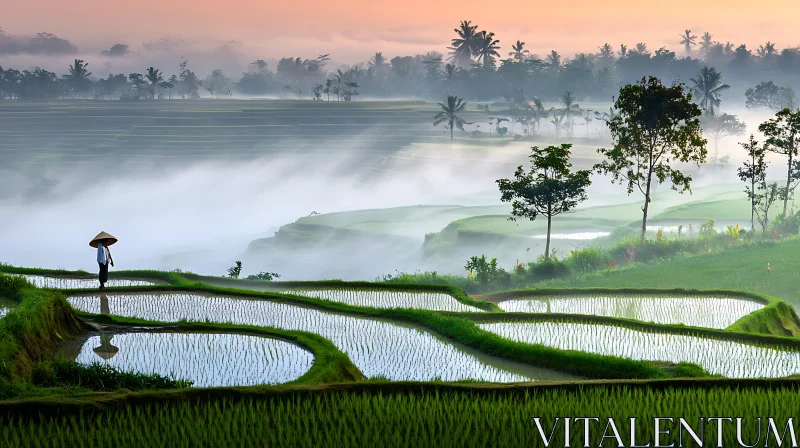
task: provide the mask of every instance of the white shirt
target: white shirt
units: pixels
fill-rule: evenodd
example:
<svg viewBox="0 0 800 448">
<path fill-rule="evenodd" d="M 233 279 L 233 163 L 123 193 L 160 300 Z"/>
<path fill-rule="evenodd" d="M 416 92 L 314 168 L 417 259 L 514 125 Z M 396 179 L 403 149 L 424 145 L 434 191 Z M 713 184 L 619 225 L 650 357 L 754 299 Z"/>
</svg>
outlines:
<svg viewBox="0 0 800 448">
<path fill-rule="evenodd" d="M 97 258 L 97 262 L 100 263 L 104 264 L 108 264 L 109 258 L 109 252 L 107 248 L 102 245 L 102 243 L 98 244 Z"/>
</svg>

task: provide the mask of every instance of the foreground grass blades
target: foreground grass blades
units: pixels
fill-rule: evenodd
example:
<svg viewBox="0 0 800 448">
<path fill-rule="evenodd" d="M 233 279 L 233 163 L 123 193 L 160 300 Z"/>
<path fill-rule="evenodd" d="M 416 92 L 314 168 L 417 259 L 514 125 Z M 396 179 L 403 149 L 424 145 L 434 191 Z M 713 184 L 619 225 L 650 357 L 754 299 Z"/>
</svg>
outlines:
<svg viewBox="0 0 800 448">
<path fill-rule="evenodd" d="M 310 387 L 290 386 L 250 388 L 226 388 L 87 395 L 60 399 L 33 399 L 0 403 L 0 442 L 5 446 L 186 446 L 345 446 L 544 446 L 532 418 L 539 417 L 546 432 L 563 416 L 598 416 L 603 420 L 591 426 L 589 443 L 585 445 L 582 423 L 574 421 L 568 444 L 564 443 L 563 420 L 559 425 L 553 446 L 601 446 L 603 431 L 607 418 L 614 418 L 625 445 L 630 446 L 630 417 L 636 417 L 640 424 L 635 427 L 636 440 L 642 445 L 654 439 L 652 417 L 683 417 L 699 433 L 699 417 L 744 417 L 742 436 L 749 445 L 776 446 L 774 436 L 767 444 L 765 428 L 759 433 L 754 415 L 773 417 L 780 431 L 800 404 L 800 383 L 794 380 L 711 380 L 710 379 L 526 386 L 421 384 L 417 383 L 361 384 Z M 702 433 L 703 446 L 717 446 L 717 428 L 710 422 Z M 662 439 L 663 446 L 678 445 L 677 422 L 663 426 L 673 431 Z M 736 446 L 736 431 L 728 425 L 719 446 Z"/>
</svg>

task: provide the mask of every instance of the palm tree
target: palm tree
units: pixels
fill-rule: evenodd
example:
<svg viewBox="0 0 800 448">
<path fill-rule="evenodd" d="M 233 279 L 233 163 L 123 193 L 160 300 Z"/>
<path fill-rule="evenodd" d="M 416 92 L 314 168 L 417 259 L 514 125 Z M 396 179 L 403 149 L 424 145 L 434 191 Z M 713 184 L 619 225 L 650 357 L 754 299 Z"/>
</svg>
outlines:
<svg viewBox="0 0 800 448">
<path fill-rule="evenodd" d="M 724 46 L 723 51 L 726 56 L 731 56 L 733 55 L 735 50 L 734 51 L 735 46 L 734 44 L 728 41 Z"/>
<path fill-rule="evenodd" d="M 447 48 L 451 51 L 449 60 L 457 66 L 464 67 L 469 67 L 475 54 L 476 44 L 475 39 L 476 35 L 477 25 L 472 25 L 470 21 L 461 21 L 460 27 L 453 30 L 458 34 L 458 38 L 452 39 L 451 46 Z"/>
<path fill-rule="evenodd" d="M 450 130 L 451 144 L 452 148 L 454 127 L 464 131 L 464 124 L 472 124 L 455 115 L 458 113 L 464 111 L 467 104 L 464 100 L 453 95 L 448 95 L 447 100 L 447 104 L 439 103 L 442 110 L 434 117 L 433 125 L 438 126 L 441 122 L 446 122 L 445 128 Z"/>
<path fill-rule="evenodd" d="M 551 50 L 551 52 L 546 58 L 546 63 L 553 71 L 557 72 L 561 71 L 562 67 L 562 58 L 560 54 L 555 50 Z"/>
<path fill-rule="evenodd" d="M 259 73 L 263 73 L 266 72 L 268 65 L 266 61 L 262 59 L 260 59 L 251 63 L 250 65 L 255 65 L 258 70 Z"/>
<path fill-rule="evenodd" d="M 709 32 L 705 32 L 701 38 L 701 42 L 700 46 L 701 50 L 705 53 L 707 53 L 711 47 L 713 43 L 713 36 Z"/>
<path fill-rule="evenodd" d="M 500 56 L 497 50 L 500 48 L 497 44 L 501 41 L 495 39 L 495 34 L 491 32 L 482 31 L 475 36 L 476 47 L 476 59 L 480 60 L 482 57 L 484 65 L 493 66 L 495 62 L 494 56 Z"/>
<path fill-rule="evenodd" d="M 619 58 L 624 58 L 627 56 L 628 52 L 628 48 L 626 45 L 622 44 L 620 46 L 619 54 Z"/>
<path fill-rule="evenodd" d="M 383 55 L 382 52 L 376 52 L 372 59 L 368 62 L 368 66 L 377 69 L 379 69 L 383 67 L 388 63 L 386 63 L 386 59 Z"/>
<path fill-rule="evenodd" d="M 684 45 L 686 54 L 691 54 L 692 46 L 697 46 L 695 40 L 698 36 L 690 34 L 692 30 L 686 29 L 684 34 L 678 34 L 682 39 L 680 44 Z"/>
<path fill-rule="evenodd" d="M 73 93 L 73 99 L 75 95 L 75 92 L 83 90 L 90 82 L 88 78 L 92 73 L 87 70 L 88 65 L 89 64 L 80 59 L 75 59 L 74 64 L 69 66 L 69 74 L 62 77 L 71 85 Z"/>
<path fill-rule="evenodd" d="M 613 60 L 614 54 L 613 49 L 610 44 L 606 43 L 598 48 L 599 50 L 598 55 L 600 59 L 606 62 Z"/>
<path fill-rule="evenodd" d="M 442 79 L 443 84 L 445 85 L 449 93 L 451 88 L 457 81 L 460 74 L 463 69 L 452 64 L 446 64 L 444 70 L 440 72 Z"/>
<path fill-rule="evenodd" d="M 516 44 L 511 45 L 513 51 L 508 53 L 508 56 L 510 56 L 514 59 L 519 62 L 523 62 L 526 57 L 526 55 L 530 54 L 530 50 L 523 49 L 525 42 L 520 42 L 522 41 L 517 40 Z"/>
<path fill-rule="evenodd" d="M 153 99 L 155 99 L 156 91 L 159 84 L 164 81 L 162 73 L 158 70 L 151 66 L 149 67 L 145 76 L 150 83 L 150 88 Z"/>
<path fill-rule="evenodd" d="M 699 77 L 689 79 L 694 84 L 692 90 L 699 96 L 699 105 L 711 115 L 714 115 L 714 107 L 719 107 L 721 102 L 719 95 L 721 91 L 729 88 L 730 86 L 721 82 L 721 73 L 717 72 L 715 68 L 703 67 Z"/>
<path fill-rule="evenodd" d="M 643 55 L 645 54 L 649 54 L 649 51 L 647 47 L 647 44 L 643 42 L 640 42 L 636 44 L 635 49 L 636 52 Z"/>
<path fill-rule="evenodd" d="M 341 101 L 341 84 L 345 79 L 347 75 L 340 70 L 341 69 L 337 69 L 337 73 L 333 75 L 334 78 L 337 84 L 337 85 L 334 90 L 337 96 L 337 101 Z"/>
<path fill-rule="evenodd" d="M 562 96 L 561 101 L 564 107 L 556 111 L 554 114 L 560 118 L 559 125 L 564 118 L 568 118 L 565 124 L 569 129 L 570 133 L 572 132 L 573 124 L 573 116 L 581 116 L 582 110 L 576 102 L 576 98 L 573 93 L 568 91 Z"/>
<path fill-rule="evenodd" d="M 776 52 L 775 44 L 769 41 L 764 45 L 762 45 L 756 50 L 760 57 L 765 58 L 773 56 Z"/>
</svg>

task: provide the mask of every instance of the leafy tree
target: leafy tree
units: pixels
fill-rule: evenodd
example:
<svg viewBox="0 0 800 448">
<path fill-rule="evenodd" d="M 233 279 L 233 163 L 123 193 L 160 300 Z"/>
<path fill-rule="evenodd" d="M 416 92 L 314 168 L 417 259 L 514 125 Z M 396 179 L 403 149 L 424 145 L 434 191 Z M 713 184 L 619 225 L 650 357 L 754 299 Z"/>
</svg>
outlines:
<svg viewBox="0 0 800 448">
<path fill-rule="evenodd" d="M 317 84 L 313 87 L 312 91 L 313 99 L 316 100 L 321 100 L 322 93 L 325 88 L 325 86 L 321 84 Z"/>
<path fill-rule="evenodd" d="M 262 272 L 258 273 L 260 274 L 250 275 L 245 278 L 249 280 L 273 281 L 273 280 L 281 277 L 278 273 Z"/>
<path fill-rule="evenodd" d="M 84 92 L 88 91 L 91 84 L 89 77 L 92 73 L 87 70 L 88 64 L 82 60 L 78 59 L 74 59 L 74 64 L 69 66 L 69 74 L 62 76 L 70 87 L 73 93 L 73 99 L 76 92 Z"/>
<path fill-rule="evenodd" d="M 682 39 L 680 42 L 681 45 L 684 45 L 685 51 L 687 54 L 691 54 L 692 50 L 692 46 L 697 46 L 695 40 L 698 36 L 690 34 L 692 30 L 686 29 L 684 33 L 679 35 Z"/>
<path fill-rule="evenodd" d="M 453 132 L 455 127 L 464 132 L 464 125 L 473 123 L 467 122 L 455 114 L 465 111 L 467 103 L 454 95 L 448 95 L 446 103 L 448 104 L 438 103 L 442 110 L 434 117 L 433 125 L 438 126 L 441 122 L 446 122 L 445 128 L 450 130 L 451 146 L 452 148 L 453 138 Z"/>
<path fill-rule="evenodd" d="M 719 97 L 720 92 L 731 87 L 721 82 L 721 74 L 713 68 L 703 67 L 700 74 L 697 78 L 690 78 L 694 85 L 692 89 L 698 97 L 700 106 L 707 112 L 712 115 L 714 114 L 714 108 L 720 106 L 721 101 Z"/>
<path fill-rule="evenodd" d="M 268 67 L 268 63 L 264 60 L 260 59 L 255 61 L 250 64 L 256 66 L 257 70 L 259 73 L 263 73 L 267 71 Z"/>
<path fill-rule="evenodd" d="M 636 188 L 645 198 L 642 213 L 641 244 L 645 242 L 646 226 L 653 181 L 663 182 L 669 179 L 672 183 L 672 189 L 682 193 L 690 190 L 692 178 L 671 166 L 672 161 L 699 164 L 705 162 L 707 154 L 706 141 L 702 136 L 699 118 L 702 113 L 699 107 L 692 102 L 691 93 L 685 93 L 682 83 L 667 88 L 657 77 L 650 77 L 633 84 L 629 84 L 622 88 L 614 105 L 618 113 L 608 124 L 614 145 L 611 149 L 602 148 L 597 151 L 607 159 L 593 167 L 600 173 L 612 175 L 612 182 L 626 185 L 629 195 Z"/>
<path fill-rule="evenodd" d="M 460 22 L 459 28 L 453 29 L 459 37 L 452 39 L 451 46 L 447 48 L 451 50 L 449 60 L 459 67 L 469 67 L 477 53 L 476 37 L 478 25 L 472 25 L 472 21 L 465 21 Z"/>
<path fill-rule="evenodd" d="M 521 41 L 517 40 L 515 44 L 512 44 L 512 50 L 514 51 L 508 53 L 508 55 L 518 62 L 522 63 L 530 53 L 530 50 L 524 49 L 525 43 Z"/>
<path fill-rule="evenodd" d="M 198 92 L 201 85 L 200 80 L 193 71 L 187 68 L 188 62 L 187 60 L 183 60 L 180 64 L 179 86 L 178 84 L 179 92 L 183 98 L 195 99 L 200 97 Z"/>
<path fill-rule="evenodd" d="M 787 157 L 787 174 L 785 187 L 781 189 L 781 196 L 784 202 L 782 215 L 786 216 L 789 198 L 797 185 L 797 181 L 800 180 L 800 168 L 794 160 L 800 148 L 800 109 L 793 112 L 789 107 L 777 112 L 775 117 L 761 124 L 758 129 L 766 138 L 767 150 Z"/>
<path fill-rule="evenodd" d="M 765 195 L 766 191 L 766 173 L 768 165 L 765 159 L 766 151 L 766 147 L 755 140 L 754 136 L 751 134 L 748 142 L 739 144 L 747 151 L 748 160 L 737 171 L 738 177 L 744 182 L 750 184 L 745 187 L 745 191 L 751 203 L 751 230 L 755 230 L 755 216 L 758 204 L 767 199 Z M 766 231 L 766 221 L 762 223 L 764 233 Z M 769 207 L 765 210 L 768 211 Z"/>
<path fill-rule="evenodd" d="M 150 85 L 150 89 L 153 99 L 155 99 L 158 87 L 160 83 L 164 81 L 163 75 L 160 70 L 156 69 L 152 66 L 148 68 L 148 69 L 144 77 L 149 81 Z"/>
<path fill-rule="evenodd" d="M 705 133 L 714 139 L 714 150 L 713 163 L 717 163 L 718 159 L 718 141 L 729 136 L 733 136 L 744 135 L 746 128 L 746 124 L 738 119 L 737 116 L 725 113 L 716 115 L 704 114 L 701 120 L 701 124 Z"/>
<path fill-rule="evenodd" d="M 202 83 L 203 87 L 205 87 L 214 98 L 218 92 L 223 92 L 229 95 L 232 93 L 232 87 L 230 78 L 227 77 L 221 69 L 215 69 Z"/>
<path fill-rule="evenodd" d="M 496 181 L 499 187 L 502 202 L 512 202 L 512 215 L 509 220 L 514 221 L 518 216 L 533 221 L 540 215 L 547 217 L 547 239 L 544 257 L 548 261 L 550 254 L 550 239 L 553 217 L 571 210 L 587 198 L 586 190 L 591 183 L 589 170 L 571 171 L 572 165 L 569 161 L 571 144 L 563 144 L 559 146 L 549 146 L 541 150 L 536 146 L 532 148 L 530 170 L 526 173 L 521 165 L 517 168 L 513 179 L 500 179 Z"/>
<path fill-rule="evenodd" d="M 759 185 L 758 189 L 755 213 L 756 211 L 756 217 L 761 225 L 763 234 L 766 234 L 767 229 L 769 222 L 769 211 L 774 202 L 780 198 L 782 193 L 776 182 L 769 184 L 765 182 Z"/>
<path fill-rule="evenodd" d="M 635 45 L 635 47 L 634 51 L 637 53 L 641 55 L 646 55 L 650 52 L 647 47 L 647 44 L 643 42 L 640 42 Z"/>
<path fill-rule="evenodd" d="M 749 109 L 756 109 L 764 107 L 777 111 L 786 108 L 794 108 L 797 104 L 795 93 L 790 87 L 780 87 L 776 85 L 771 81 L 766 81 L 747 89 L 745 93 L 746 101 L 746 107 Z"/>
</svg>

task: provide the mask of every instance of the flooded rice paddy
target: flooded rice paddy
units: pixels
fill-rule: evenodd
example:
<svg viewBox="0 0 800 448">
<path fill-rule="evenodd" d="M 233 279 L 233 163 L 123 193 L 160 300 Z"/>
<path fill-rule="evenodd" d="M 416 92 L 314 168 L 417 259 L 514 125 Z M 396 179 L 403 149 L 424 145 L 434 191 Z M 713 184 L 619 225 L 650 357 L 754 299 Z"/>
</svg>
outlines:
<svg viewBox="0 0 800 448">
<path fill-rule="evenodd" d="M 539 322 L 533 323 L 502 323 L 480 324 L 481 328 L 511 340 L 528 343 L 539 344 L 566 350 L 574 350 L 640 360 L 696 363 L 712 373 L 734 378 L 782 377 L 800 373 L 800 351 L 782 347 L 749 345 L 744 343 L 714 339 L 697 336 L 645 332 L 622 327 L 562 322 Z"/>
<path fill-rule="evenodd" d="M 23 275 L 23 277 L 35 286 L 40 288 L 65 289 L 98 288 L 99 284 L 98 278 L 82 277 L 55 277 L 35 275 Z M 141 286 L 154 285 L 154 282 L 141 280 L 121 279 L 110 279 L 106 284 L 107 287 L 120 287 Z"/>
<path fill-rule="evenodd" d="M 391 380 L 435 380 L 453 381 L 470 379 L 497 382 L 512 382 L 538 380 L 574 379 L 575 377 L 556 372 L 513 363 L 502 365 L 492 363 L 489 357 L 464 350 L 425 331 L 412 327 L 383 321 L 324 312 L 283 303 L 228 297 L 165 293 L 161 294 L 126 294 L 75 296 L 68 299 L 73 306 L 84 311 L 98 313 L 103 306 L 108 314 L 168 322 L 175 322 L 181 320 L 242 324 L 312 332 L 326 338 L 348 355 L 355 365 L 368 377 L 384 377 Z"/>
<path fill-rule="evenodd" d="M 579 314 L 625 318 L 665 324 L 675 324 L 722 329 L 726 328 L 743 316 L 763 308 L 763 304 L 743 299 L 704 297 L 656 297 L 605 296 L 583 297 L 554 297 L 539 296 L 530 298 L 523 297 L 498 303 L 499 307 L 507 312 Z"/>
<path fill-rule="evenodd" d="M 238 386 L 285 383 L 297 379 L 310 369 L 314 360 L 313 354 L 294 344 L 272 338 L 237 334 L 193 333 L 136 332 L 119 334 L 106 333 L 88 338 L 74 359 L 81 364 L 104 363 L 122 370 L 150 374 L 154 373 L 174 378 L 194 381 L 194 387 Z"/>
<path fill-rule="evenodd" d="M 461 303 L 453 297 L 447 294 L 377 290 L 320 289 L 290 289 L 282 292 L 332 301 L 354 306 L 381 308 L 407 308 L 440 311 L 467 312 L 484 312 L 481 309 Z"/>
</svg>

